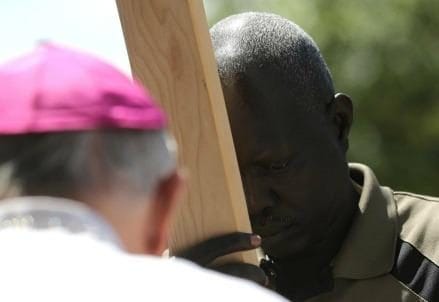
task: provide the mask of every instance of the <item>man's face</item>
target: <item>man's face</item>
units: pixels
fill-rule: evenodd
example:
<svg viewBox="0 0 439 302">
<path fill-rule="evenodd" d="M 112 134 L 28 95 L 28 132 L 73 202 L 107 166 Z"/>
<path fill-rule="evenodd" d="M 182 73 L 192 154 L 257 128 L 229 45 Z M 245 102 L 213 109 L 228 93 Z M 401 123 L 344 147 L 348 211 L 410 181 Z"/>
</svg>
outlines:
<svg viewBox="0 0 439 302">
<path fill-rule="evenodd" d="M 263 239 L 262 247 L 267 254 L 275 258 L 295 257 L 302 253 L 315 252 L 331 231 L 333 220 L 337 218 L 338 209 L 343 206 L 338 199 L 343 188 L 343 183 L 347 170 L 344 152 L 340 146 L 330 116 L 322 110 L 307 111 L 293 103 L 306 101 L 301 99 L 293 100 L 274 79 L 266 75 L 263 79 L 250 77 L 246 83 L 223 87 L 231 123 L 232 131 L 253 230 L 257 234 L 261 235 Z"/>
</svg>

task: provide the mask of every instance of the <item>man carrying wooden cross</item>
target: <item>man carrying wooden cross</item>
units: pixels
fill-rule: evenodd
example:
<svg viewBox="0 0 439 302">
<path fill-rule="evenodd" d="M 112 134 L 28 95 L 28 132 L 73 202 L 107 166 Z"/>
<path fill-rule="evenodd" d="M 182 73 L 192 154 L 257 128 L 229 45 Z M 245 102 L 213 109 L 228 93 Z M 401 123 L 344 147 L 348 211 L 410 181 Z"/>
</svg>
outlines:
<svg viewBox="0 0 439 302">
<path fill-rule="evenodd" d="M 239 164 L 254 232 L 262 236 L 262 247 L 270 260 L 263 265 L 275 290 L 294 301 L 439 301 L 439 199 L 392 190 L 379 184 L 372 170 L 363 164 L 347 164 L 348 136 L 353 117 L 352 101 L 347 95 L 335 92 L 329 70 L 314 41 L 297 25 L 279 16 L 262 13 L 246 13 L 223 19 L 210 30 L 228 111 Z M 243 248 L 232 244 L 227 246 L 211 241 L 212 249 L 217 253 Z M 235 268 L 228 271 L 249 278 L 248 270 L 242 272 Z"/>
</svg>

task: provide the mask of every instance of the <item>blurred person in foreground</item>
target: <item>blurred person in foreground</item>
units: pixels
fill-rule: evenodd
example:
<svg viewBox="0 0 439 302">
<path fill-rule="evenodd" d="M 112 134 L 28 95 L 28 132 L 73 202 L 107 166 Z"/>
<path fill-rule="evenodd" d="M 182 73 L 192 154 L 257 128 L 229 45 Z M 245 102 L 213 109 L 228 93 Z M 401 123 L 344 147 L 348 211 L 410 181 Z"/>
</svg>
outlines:
<svg viewBox="0 0 439 302">
<path fill-rule="evenodd" d="M 396 191 L 380 185 L 372 170 L 364 164 L 348 164 L 346 157 L 349 143 L 349 132 L 353 119 L 352 101 L 349 96 L 335 91 L 330 72 L 317 46 L 310 36 L 294 23 L 277 15 L 264 13 L 243 13 L 226 18 L 212 27 L 211 34 L 234 140 L 253 230 L 262 237 L 262 246 L 269 259 L 262 262 L 261 267 L 270 278 L 270 287 L 294 301 L 439 301 L 439 198 Z M 234 250 L 234 246 L 210 240 L 211 250 L 224 254 Z M 246 272 L 230 267 L 228 273 L 244 277 L 251 278 Z"/>
<path fill-rule="evenodd" d="M 0 269 L 1 298 L 6 301 L 231 301 L 278 301 L 282 299 L 255 284 L 202 269 L 186 261 L 158 258 L 166 246 L 170 220 L 182 189 L 183 181 L 176 167 L 175 148 L 171 138 L 167 134 L 165 116 L 141 87 L 109 65 L 91 56 L 55 45 L 44 44 L 30 54 L 0 65 Z"/>
</svg>

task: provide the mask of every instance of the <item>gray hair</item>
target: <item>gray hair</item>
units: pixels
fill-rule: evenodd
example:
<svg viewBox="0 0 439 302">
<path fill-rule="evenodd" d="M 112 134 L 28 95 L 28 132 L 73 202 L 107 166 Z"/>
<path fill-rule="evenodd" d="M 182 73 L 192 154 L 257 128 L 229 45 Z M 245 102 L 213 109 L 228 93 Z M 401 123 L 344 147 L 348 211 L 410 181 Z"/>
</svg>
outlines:
<svg viewBox="0 0 439 302">
<path fill-rule="evenodd" d="M 159 181 L 172 173 L 176 167 L 176 151 L 175 144 L 170 136 L 164 131 L 110 130 L 99 130 L 95 131 L 68 132 L 58 133 L 18 135 L 10 136 L 0 136 L 0 199 L 7 197 L 19 195 L 42 195 L 66 197 L 72 197 L 83 191 L 92 191 L 98 187 L 108 189 L 108 194 L 118 193 L 129 194 L 151 194 Z"/>
<path fill-rule="evenodd" d="M 288 90 L 293 100 L 296 95 L 305 96 L 306 104 L 299 104 L 309 111 L 325 108 L 325 105 L 331 101 L 334 94 L 334 89 L 331 75 L 318 47 L 311 37 L 301 28 L 293 22 L 275 14 L 255 12 L 247 12 L 227 17 L 220 21 L 211 28 L 210 32 L 217 62 L 219 74 L 223 85 L 229 86 L 245 76 L 248 70 L 260 70 L 261 74 L 264 74 L 263 68 L 271 68 L 276 76 L 276 81 Z"/>
</svg>

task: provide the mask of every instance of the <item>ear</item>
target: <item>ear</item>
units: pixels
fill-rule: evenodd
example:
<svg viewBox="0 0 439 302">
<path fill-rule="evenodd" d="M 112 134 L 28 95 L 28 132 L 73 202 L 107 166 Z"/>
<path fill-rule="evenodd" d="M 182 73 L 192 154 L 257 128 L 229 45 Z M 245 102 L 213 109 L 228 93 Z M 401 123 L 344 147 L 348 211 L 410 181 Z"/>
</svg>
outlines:
<svg viewBox="0 0 439 302">
<path fill-rule="evenodd" d="M 335 127 L 336 134 L 342 148 L 344 152 L 347 152 L 349 145 L 349 138 L 348 140 L 350 130 L 353 120 L 353 107 L 351 98 L 347 95 L 342 93 L 338 93 L 334 96 L 333 107 L 333 119 Z"/>
<path fill-rule="evenodd" d="M 170 176 L 160 181 L 155 192 L 154 197 L 150 201 L 146 223 L 145 242 L 145 252 L 149 254 L 161 255 L 167 246 L 171 222 L 173 215 L 184 190 L 184 184 L 185 182 L 181 172 L 176 171 Z"/>
</svg>

